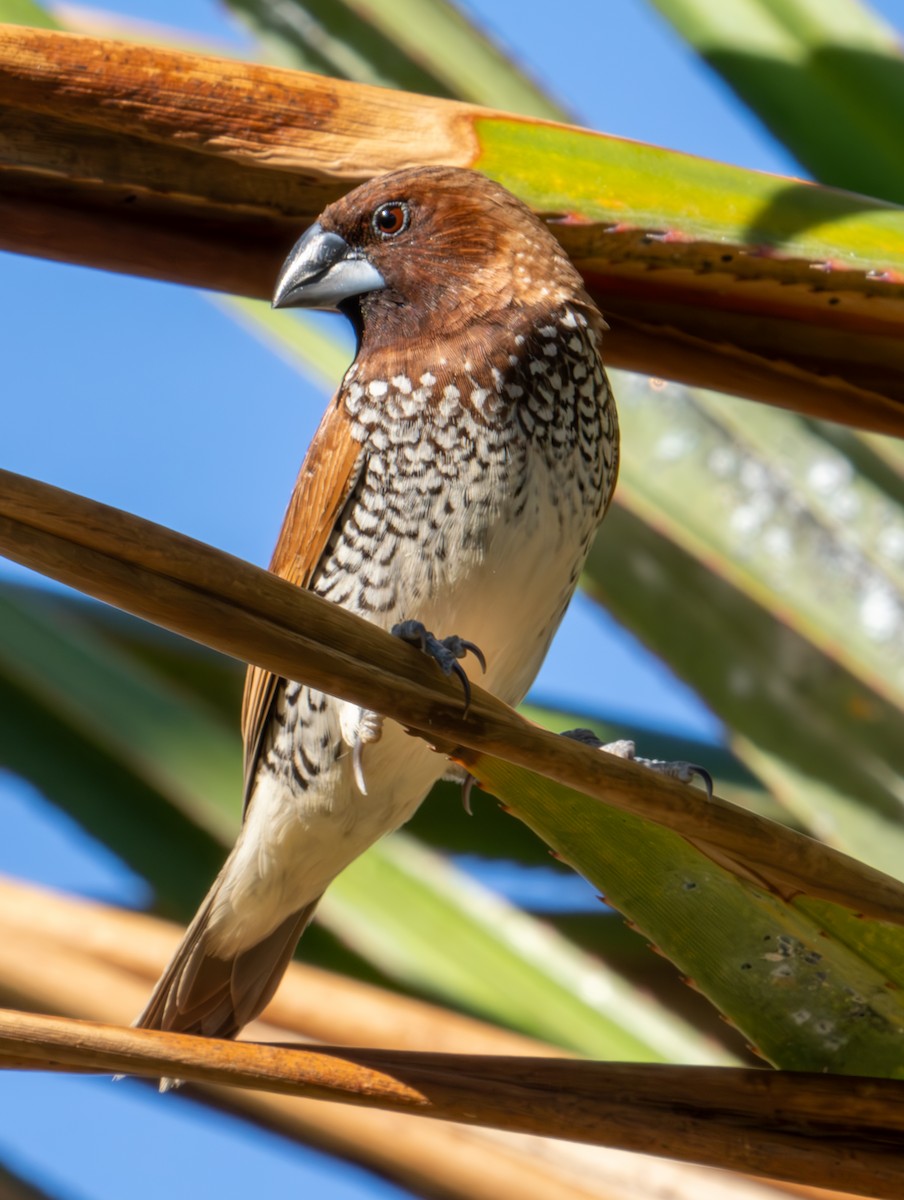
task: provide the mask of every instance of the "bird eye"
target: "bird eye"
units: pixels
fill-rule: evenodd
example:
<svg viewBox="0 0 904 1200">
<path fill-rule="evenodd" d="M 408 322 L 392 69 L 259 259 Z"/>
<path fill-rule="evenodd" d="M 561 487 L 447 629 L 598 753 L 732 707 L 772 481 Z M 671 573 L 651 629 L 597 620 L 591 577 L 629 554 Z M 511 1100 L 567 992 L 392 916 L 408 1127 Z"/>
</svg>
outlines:
<svg viewBox="0 0 904 1200">
<path fill-rule="evenodd" d="M 400 202 L 393 202 L 382 205 L 376 209 L 372 218 L 372 225 L 376 232 L 385 237 L 389 237 L 397 235 L 408 227 L 410 217 L 407 205 Z"/>
</svg>

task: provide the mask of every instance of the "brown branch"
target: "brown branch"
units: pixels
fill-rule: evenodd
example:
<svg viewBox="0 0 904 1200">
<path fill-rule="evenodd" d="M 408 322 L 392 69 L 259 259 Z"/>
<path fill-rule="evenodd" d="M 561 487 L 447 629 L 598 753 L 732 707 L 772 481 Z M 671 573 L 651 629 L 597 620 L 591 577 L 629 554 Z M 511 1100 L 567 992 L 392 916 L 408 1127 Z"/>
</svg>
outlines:
<svg viewBox="0 0 904 1200">
<path fill-rule="evenodd" d="M 520 158 L 559 155 L 584 182 L 610 171 L 627 178 L 661 177 L 664 163 L 646 164 L 642 149 L 616 139 L 463 104 L 182 52 L 4 25 L 0 55 L 0 248 L 248 295 L 268 298 L 284 252 L 327 201 L 373 174 L 415 164 L 471 165 L 503 176 L 537 209 L 549 208 Z M 876 210 L 888 224 L 893 207 L 789 181 L 770 201 L 775 235 L 770 245 L 768 228 L 742 230 L 731 245 L 721 236 L 704 237 L 678 214 L 664 237 L 655 217 L 631 210 L 631 195 L 574 197 L 564 221 L 553 226 L 612 324 L 605 348 L 610 364 L 740 394 L 881 432 L 904 431 L 904 285 L 886 262 L 816 262 L 783 249 L 788 237 L 840 215 Z M 711 209 L 718 211 L 720 186 L 737 186 L 731 168 L 709 164 Z M 514 129 L 527 150 L 487 150 L 497 135 L 504 144 Z M 810 211 L 817 194 L 830 208 Z"/>
<path fill-rule="evenodd" d="M 311 1049 L 218 1041 L 5 1011 L 0 1013 L 0 1066 L 29 1060 L 50 1070 L 84 1069 L 254 1088 L 536 1135 L 642 1151 L 810 1184 L 852 1188 L 870 1196 L 898 1198 L 904 1185 L 904 1158 L 899 1151 L 904 1130 L 904 1082 L 736 1069 L 576 1062 L 571 1060 L 433 1054 L 330 1047 Z"/>
<path fill-rule="evenodd" d="M 59 1013 L 113 1023 L 125 1023 L 140 1010 L 148 992 L 175 951 L 185 930 L 157 917 L 53 893 L 45 889 L 0 877 L 0 991 L 10 1006 L 38 1009 L 51 1007 Z M 291 964 L 263 1019 L 267 1031 L 253 1036 L 285 1040 L 291 1031 L 304 1039 L 346 1044 L 366 1041 L 368 1045 L 396 1049 L 466 1050 L 471 1053 L 539 1055 L 563 1053 L 538 1040 L 420 1000 L 296 961 Z"/>
<path fill-rule="evenodd" d="M 475 684 L 469 716 L 463 716 L 460 686 L 442 677 L 425 657 L 369 623 L 252 565 L 140 518 L 4 470 L 0 474 L 0 552 L 29 567 L 222 652 L 387 715 L 428 740 L 442 752 L 466 761 L 469 751 L 480 751 L 539 773 L 615 807 L 671 828 L 739 877 L 773 887 L 782 895 L 802 893 L 838 903 L 864 914 L 904 925 L 904 885 L 826 846 L 734 806 L 647 772 L 643 768 L 553 735 L 528 722 Z"/>
<path fill-rule="evenodd" d="M 777 1200 L 773 1191 L 720 1175 L 714 1181 L 711 1169 L 611 1150 L 506 1134 L 439 1121 L 409 1122 L 405 1115 L 208 1084 L 200 1089 L 200 1096 L 306 1143 L 317 1145 L 381 1171 L 419 1193 L 443 1200 L 494 1200 L 510 1194 L 524 1200 L 663 1200 L 695 1200 L 715 1193 L 743 1200 Z M 106 1023 L 124 1024 L 141 1008 L 150 987 L 170 957 L 183 931 L 157 918 L 64 896 L 7 879 L 0 882 L 0 1002 L 29 1010 L 47 1010 Z M 290 1036 L 401 1049 L 452 1050 L 489 1054 L 560 1054 L 522 1035 L 404 996 L 294 962 L 264 1017 L 248 1030 L 255 1040 L 286 1041 Z M 41 1069 L 33 1059 L 20 1059 L 20 1069 Z"/>
</svg>

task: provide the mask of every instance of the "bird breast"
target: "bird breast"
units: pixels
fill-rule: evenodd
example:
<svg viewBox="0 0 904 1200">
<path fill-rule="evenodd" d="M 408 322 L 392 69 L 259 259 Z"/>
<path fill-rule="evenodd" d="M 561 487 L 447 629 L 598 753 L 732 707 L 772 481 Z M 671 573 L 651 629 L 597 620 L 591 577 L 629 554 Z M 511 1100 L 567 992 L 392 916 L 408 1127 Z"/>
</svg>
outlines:
<svg viewBox="0 0 904 1200">
<path fill-rule="evenodd" d="M 454 363 L 440 351 L 418 371 L 382 369 L 377 377 L 367 359 L 359 359 L 348 372 L 342 391 L 353 434 L 362 446 L 359 475 L 312 587 L 320 594 L 385 627 L 412 617 L 442 636 L 454 632 L 478 644 L 488 658 L 487 687 L 509 703 L 518 702 L 531 683 L 570 598 L 614 481 L 617 441 L 614 411 L 593 335 L 583 315 L 565 307 L 521 332 L 513 331 L 493 355 L 474 351 Z"/>
</svg>

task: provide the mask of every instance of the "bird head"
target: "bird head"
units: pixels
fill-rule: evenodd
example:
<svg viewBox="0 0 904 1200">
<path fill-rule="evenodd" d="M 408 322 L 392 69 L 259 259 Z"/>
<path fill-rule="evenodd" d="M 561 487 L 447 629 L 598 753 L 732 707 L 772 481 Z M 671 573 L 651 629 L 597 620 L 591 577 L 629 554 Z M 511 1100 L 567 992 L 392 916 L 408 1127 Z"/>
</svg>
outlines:
<svg viewBox="0 0 904 1200">
<path fill-rule="evenodd" d="M 277 280 L 273 307 L 297 306 L 340 310 L 351 319 L 363 347 L 372 348 L 416 338 L 448 339 L 467 326 L 494 323 L 501 313 L 535 304 L 542 280 L 551 307 L 564 298 L 582 294 L 581 279 L 549 230 L 511 193 L 477 172 L 456 168 L 424 166 L 375 177 L 329 206 L 293 247 Z"/>
</svg>

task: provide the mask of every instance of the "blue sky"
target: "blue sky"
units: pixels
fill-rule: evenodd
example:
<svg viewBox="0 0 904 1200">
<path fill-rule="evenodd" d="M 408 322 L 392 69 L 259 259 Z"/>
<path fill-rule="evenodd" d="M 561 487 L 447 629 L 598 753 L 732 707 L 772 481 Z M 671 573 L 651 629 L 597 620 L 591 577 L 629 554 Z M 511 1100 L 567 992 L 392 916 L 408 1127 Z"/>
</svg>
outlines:
<svg viewBox="0 0 904 1200">
<path fill-rule="evenodd" d="M 266 563 L 300 461 L 326 400 L 202 295 L 176 287 L 6 255 L 0 257 L 4 302 L 4 465 L 149 517 L 256 562 Z M 133 1083 L 0 1075 L 0 1157 L 62 1196 L 118 1200 L 125 1171 L 132 1181 L 130 1200 L 215 1192 L 222 1198 L 296 1187 L 327 1200 L 402 1194 L 363 1171 L 337 1171 L 324 1159 L 231 1120 L 211 1117 L 183 1098 L 162 1098 Z M 591 127 L 754 168 L 797 174 L 792 161 L 676 38 L 645 0 L 569 0 L 566 19 L 550 19 L 549 0 L 482 0 L 468 5 L 551 91 Z M 718 737 L 718 725 L 693 696 L 610 622 L 578 603 L 569 614 L 535 690 L 537 695 L 577 707 L 592 703 L 608 713 L 705 737 Z M 0 870 L 132 903 L 141 895 L 133 879 L 26 788 L 0 789 L 6 833 L 0 845 Z M 213 0 L 115 0 L 108 9 L 240 42 L 242 37 Z M 904 23 L 904 0 L 875 4 L 899 29 Z M 54 1129 L 54 1155 L 47 1154 L 47 1128 Z M 279 438 L 266 432 L 275 416 Z"/>
</svg>

